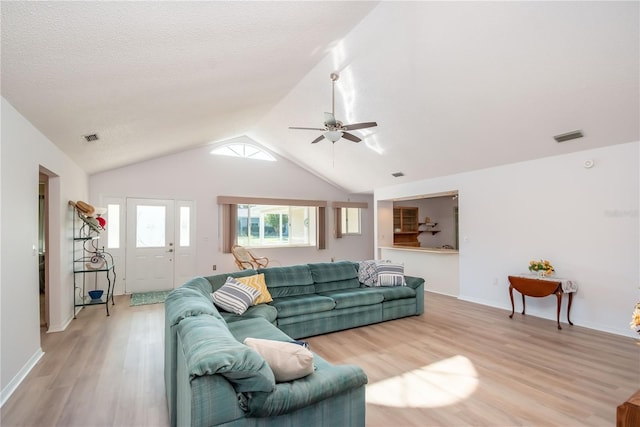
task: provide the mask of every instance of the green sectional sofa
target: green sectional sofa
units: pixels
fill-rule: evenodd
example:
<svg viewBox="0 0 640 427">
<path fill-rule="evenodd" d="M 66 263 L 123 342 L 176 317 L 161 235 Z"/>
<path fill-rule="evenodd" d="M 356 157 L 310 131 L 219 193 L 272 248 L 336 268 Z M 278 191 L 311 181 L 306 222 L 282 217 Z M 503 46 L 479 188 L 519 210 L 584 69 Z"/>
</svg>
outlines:
<svg viewBox="0 0 640 427">
<path fill-rule="evenodd" d="M 333 366 L 314 353 L 313 362 L 316 368 L 313 374 L 288 382 L 274 383 L 269 366 L 241 343 L 248 337 L 288 342 L 301 338 L 424 313 L 424 279 L 405 276 L 406 286 L 386 287 L 365 287 L 358 279 L 358 263 L 344 261 L 333 263 L 320 263 L 250 270 L 193 279 L 170 293 L 165 302 L 165 383 L 171 426 L 235 426 L 300 425 L 319 426 L 330 425 L 363 426 L 365 422 L 365 387 L 367 377 L 360 367 L 349 365 Z M 221 288 L 229 277 L 253 276 L 264 272 L 264 278 L 273 302 L 251 306 L 241 316 L 220 310 L 212 302 L 211 293 Z"/>
</svg>

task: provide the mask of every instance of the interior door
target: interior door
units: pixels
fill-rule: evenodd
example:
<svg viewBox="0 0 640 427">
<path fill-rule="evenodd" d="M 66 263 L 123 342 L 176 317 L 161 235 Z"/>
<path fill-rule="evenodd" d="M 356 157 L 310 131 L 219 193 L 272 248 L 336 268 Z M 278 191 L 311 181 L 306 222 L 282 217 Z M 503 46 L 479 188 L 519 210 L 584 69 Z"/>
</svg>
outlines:
<svg viewBox="0 0 640 427">
<path fill-rule="evenodd" d="M 126 293 L 133 293 L 174 289 L 175 249 L 174 200 L 168 200 L 127 198 L 127 221 L 126 270 Z"/>
</svg>

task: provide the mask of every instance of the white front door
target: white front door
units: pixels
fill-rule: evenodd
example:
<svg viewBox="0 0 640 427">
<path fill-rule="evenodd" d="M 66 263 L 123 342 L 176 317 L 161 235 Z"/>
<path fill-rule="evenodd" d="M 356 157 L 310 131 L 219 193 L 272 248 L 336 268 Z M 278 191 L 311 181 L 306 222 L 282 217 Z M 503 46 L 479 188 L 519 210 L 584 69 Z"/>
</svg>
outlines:
<svg viewBox="0 0 640 427">
<path fill-rule="evenodd" d="M 126 293 L 133 293 L 174 289 L 175 247 L 174 200 L 141 199 L 127 198 L 127 226 L 126 265 Z"/>
</svg>

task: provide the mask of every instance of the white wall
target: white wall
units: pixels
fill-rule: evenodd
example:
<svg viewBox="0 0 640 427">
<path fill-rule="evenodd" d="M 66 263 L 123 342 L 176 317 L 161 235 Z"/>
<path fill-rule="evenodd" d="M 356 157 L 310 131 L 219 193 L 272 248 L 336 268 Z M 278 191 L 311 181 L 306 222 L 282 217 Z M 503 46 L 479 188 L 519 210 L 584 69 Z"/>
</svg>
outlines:
<svg viewBox="0 0 640 427">
<path fill-rule="evenodd" d="M 363 236 L 346 236 L 341 239 L 333 238 L 334 215 L 331 209 L 327 209 L 329 237 L 325 251 L 314 248 L 273 248 L 255 250 L 256 254 L 269 257 L 273 266 L 313 262 L 328 262 L 333 258 L 355 260 L 373 258 L 373 208 L 371 195 L 350 195 L 290 162 L 280 157 L 274 162 L 210 155 L 211 146 L 206 146 L 122 168 L 93 175 L 89 179 L 90 202 L 100 205 L 108 197 L 147 197 L 189 200 L 194 200 L 196 208 L 196 242 L 197 248 L 196 275 L 207 275 L 236 270 L 232 255 L 221 252 L 219 230 L 219 208 L 216 202 L 216 196 L 250 196 L 335 201 L 369 201 L 369 209 L 363 210 Z M 115 293 L 124 292 L 124 285 L 120 280 Z M 238 142 L 256 143 L 246 137 L 239 137 Z M 119 277 L 124 277 L 124 267 L 117 266 Z M 212 272 L 212 264 L 217 264 L 217 272 Z"/>
<path fill-rule="evenodd" d="M 575 324 L 623 335 L 634 336 L 628 325 L 634 302 L 638 301 L 639 269 L 639 142 L 634 142 L 600 149 L 595 149 L 389 187 L 376 190 L 374 199 L 381 200 L 455 190 L 459 190 L 460 228 L 460 298 L 510 310 L 507 275 L 525 272 L 529 260 L 540 258 L 550 259 L 558 275 L 576 280 L 580 288 L 574 299 L 571 317 Z M 528 299 L 527 310 L 529 314 L 551 319 L 555 318 L 555 300 L 551 298 Z M 588 159 L 595 161 L 595 167 L 587 169 L 583 164 Z M 565 319 L 566 301 L 562 311 Z"/>
<path fill-rule="evenodd" d="M 37 248 L 38 238 L 38 186 L 40 165 L 57 176 L 50 181 L 50 239 L 49 243 L 50 269 L 49 297 L 50 301 L 50 319 L 49 331 L 62 330 L 73 317 L 73 282 L 71 252 L 70 212 L 67 201 L 87 198 L 87 177 L 85 173 L 32 125 L 2 97 L 1 110 L 2 125 L 1 192 L 2 202 L 1 227 L 2 231 L 1 270 L 1 382 L 3 403 L 42 354 L 40 343 L 38 257 L 33 247 Z"/>
</svg>

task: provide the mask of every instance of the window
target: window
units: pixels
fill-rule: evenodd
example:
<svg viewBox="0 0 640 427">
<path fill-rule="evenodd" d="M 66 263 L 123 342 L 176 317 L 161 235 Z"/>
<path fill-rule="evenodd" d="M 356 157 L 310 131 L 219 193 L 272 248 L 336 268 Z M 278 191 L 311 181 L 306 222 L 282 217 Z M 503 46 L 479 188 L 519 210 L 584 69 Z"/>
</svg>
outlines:
<svg viewBox="0 0 640 427">
<path fill-rule="evenodd" d="M 217 196 L 217 202 L 221 209 L 222 228 L 220 236 L 223 253 L 230 253 L 233 245 L 237 244 L 245 246 L 254 247 L 314 246 L 318 249 L 326 249 L 326 201 L 316 200 L 284 199 L 231 196 Z"/>
<path fill-rule="evenodd" d="M 269 161 L 276 161 L 276 159 L 270 154 L 251 144 L 236 143 L 234 144 L 227 144 L 214 149 L 209 153 L 216 155 L 220 155 L 246 158 Z"/>
<path fill-rule="evenodd" d="M 361 208 L 352 208 L 342 207 L 341 210 L 341 229 L 343 235 L 352 234 L 361 234 Z"/>
<path fill-rule="evenodd" d="M 362 209 L 368 208 L 368 203 L 364 202 L 333 202 L 332 206 L 335 210 L 335 238 L 341 238 L 345 235 L 362 235 Z"/>
<path fill-rule="evenodd" d="M 236 232 L 237 244 L 250 247 L 300 246 L 316 246 L 316 207 L 304 206 L 267 205 L 241 204 L 237 206 L 237 228 Z"/>
</svg>

